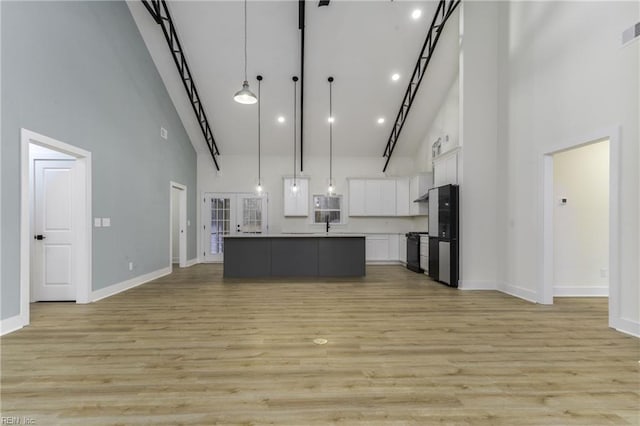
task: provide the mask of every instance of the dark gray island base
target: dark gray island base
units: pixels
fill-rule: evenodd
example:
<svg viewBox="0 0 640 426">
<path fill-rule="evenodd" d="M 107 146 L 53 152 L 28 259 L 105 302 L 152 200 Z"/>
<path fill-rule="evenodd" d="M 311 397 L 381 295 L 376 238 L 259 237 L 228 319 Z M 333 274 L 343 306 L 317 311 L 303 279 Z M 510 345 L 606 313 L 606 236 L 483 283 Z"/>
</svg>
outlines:
<svg viewBox="0 0 640 426">
<path fill-rule="evenodd" d="M 283 235 L 227 236 L 224 241 L 224 277 L 232 278 L 253 277 L 304 277 L 352 277 L 365 275 L 365 236 L 327 234 L 329 235 Z"/>
</svg>

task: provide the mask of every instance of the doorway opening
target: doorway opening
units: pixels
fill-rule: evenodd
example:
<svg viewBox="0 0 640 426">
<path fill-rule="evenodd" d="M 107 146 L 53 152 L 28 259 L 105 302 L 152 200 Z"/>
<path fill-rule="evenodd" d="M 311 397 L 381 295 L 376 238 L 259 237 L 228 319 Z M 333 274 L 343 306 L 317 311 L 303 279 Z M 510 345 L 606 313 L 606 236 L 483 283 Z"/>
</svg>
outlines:
<svg viewBox="0 0 640 426">
<path fill-rule="evenodd" d="M 89 303 L 91 290 L 91 153 L 82 149 L 22 128 L 21 133 L 21 196 L 20 245 L 21 258 L 20 263 L 20 315 L 23 326 L 29 323 L 29 303 L 33 301 L 56 300 L 71 300 L 77 303 Z"/>
<path fill-rule="evenodd" d="M 614 128 L 601 131 L 583 138 L 580 142 L 566 143 L 543 155 L 542 162 L 543 192 L 541 245 L 541 277 L 538 288 L 538 303 L 553 304 L 554 297 L 608 297 L 609 325 L 613 326 L 618 311 L 619 271 L 619 244 L 620 226 L 618 218 L 619 206 L 619 130 Z"/>
<path fill-rule="evenodd" d="M 605 139 L 572 149 L 553 154 L 554 172 L 553 234 L 554 238 L 553 281 L 553 297 L 586 297 L 591 296 L 608 297 L 609 291 L 609 228 L 609 140 Z"/>
<path fill-rule="evenodd" d="M 173 270 L 173 264 L 177 264 L 181 268 L 186 267 L 187 261 L 187 255 L 186 251 L 187 243 L 186 239 L 187 221 L 186 215 L 187 207 L 187 186 L 174 182 L 170 182 L 170 236 L 169 253 L 170 265 Z"/>
</svg>

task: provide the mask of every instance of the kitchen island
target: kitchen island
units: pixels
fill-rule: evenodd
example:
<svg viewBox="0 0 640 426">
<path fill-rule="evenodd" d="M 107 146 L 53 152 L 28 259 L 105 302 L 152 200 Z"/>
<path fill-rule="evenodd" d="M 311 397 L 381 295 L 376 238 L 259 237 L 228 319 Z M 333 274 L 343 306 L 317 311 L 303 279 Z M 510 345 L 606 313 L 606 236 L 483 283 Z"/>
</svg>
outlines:
<svg viewBox="0 0 640 426">
<path fill-rule="evenodd" d="M 244 234 L 224 237 L 224 277 L 231 278 L 258 277 L 292 277 L 296 276 L 319 277 L 352 277 L 365 275 L 365 236 L 360 234 L 338 234 L 325 233 L 321 234 Z"/>
</svg>

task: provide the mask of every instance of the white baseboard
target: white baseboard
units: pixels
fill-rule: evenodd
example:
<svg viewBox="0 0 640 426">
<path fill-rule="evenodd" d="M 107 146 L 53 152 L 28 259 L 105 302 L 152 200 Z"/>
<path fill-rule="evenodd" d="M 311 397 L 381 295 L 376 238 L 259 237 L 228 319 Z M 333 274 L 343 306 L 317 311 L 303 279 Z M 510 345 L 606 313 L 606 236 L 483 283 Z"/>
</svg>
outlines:
<svg viewBox="0 0 640 426">
<path fill-rule="evenodd" d="M 180 261 L 179 258 L 173 258 L 172 260 L 172 264 L 179 264 Z"/>
<path fill-rule="evenodd" d="M 478 281 L 464 280 L 460 280 L 458 284 L 458 289 L 463 290 L 498 290 L 497 282 L 491 281 Z"/>
<path fill-rule="evenodd" d="M 194 265 L 200 262 L 198 258 L 194 258 L 186 261 L 185 267 L 189 267 Z"/>
<path fill-rule="evenodd" d="M 636 337 L 640 337 L 640 322 L 624 318 L 618 318 L 613 320 L 611 326 L 618 331 Z"/>
<path fill-rule="evenodd" d="M 558 286 L 553 288 L 554 297 L 608 297 L 609 293 L 609 288 L 605 286 L 606 287 L 590 287 L 584 286 L 578 287 L 562 286 Z"/>
<path fill-rule="evenodd" d="M 14 316 L 0 321 L 0 335 L 5 335 L 20 329 L 27 325 L 28 325 L 28 321 L 19 314 L 19 315 Z"/>
<path fill-rule="evenodd" d="M 514 286 L 506 283 L 502 283 L 497 286 L 497 290 L 509 295 L 528 301 L 533 303 L 537 303 L 537 296 L 536 292 L 531 290 L 520 287 Z"/>
<path fill-rule="evenodd" d="M 106 298 L 156 279 L 171 274 L 171 266 L 170 266 L 127 280 L 92 292 L 90 300 L 94 302 Z"/>
<path fill-rule="evenodd" d="M 366 260 L 365 264 L 368 265 L 400 265 L 404 264 L 400 261 L 396 260 Z"/>
</svg>

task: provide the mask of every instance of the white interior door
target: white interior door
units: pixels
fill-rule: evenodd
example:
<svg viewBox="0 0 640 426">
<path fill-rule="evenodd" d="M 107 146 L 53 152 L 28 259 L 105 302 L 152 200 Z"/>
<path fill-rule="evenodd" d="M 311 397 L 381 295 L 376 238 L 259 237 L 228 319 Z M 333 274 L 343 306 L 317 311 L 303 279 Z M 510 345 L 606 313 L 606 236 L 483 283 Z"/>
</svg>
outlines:
<svg viewBox="0 0 640 426">
<path fill-rule="evenodd" d="M 73 246 L 76 232 L 73 222 L 73 169 L 76 161 L 70 160 L 36 160 L 34 166 L 34 238 L 32 272 L 32 301 L 55 301 L 76 300 L 76 291 L 74 279 L 74 265 Z"/>
<path fill-rule="evenodd" d="M 257 196 L 253 194 L 233 193 L 206 193 L 203 199 L 203 209 L 202 213 L 203 223 L 203 255 L 205 261 L 219 262 L 223 260 L 224 246 L 224 236 L 238 234 L 252 234 L 265 233 L 267 229 L 267 196 Z"/>
</svg>

